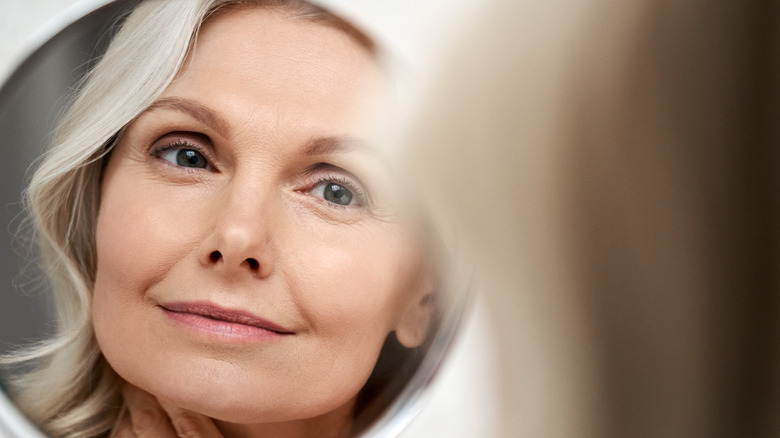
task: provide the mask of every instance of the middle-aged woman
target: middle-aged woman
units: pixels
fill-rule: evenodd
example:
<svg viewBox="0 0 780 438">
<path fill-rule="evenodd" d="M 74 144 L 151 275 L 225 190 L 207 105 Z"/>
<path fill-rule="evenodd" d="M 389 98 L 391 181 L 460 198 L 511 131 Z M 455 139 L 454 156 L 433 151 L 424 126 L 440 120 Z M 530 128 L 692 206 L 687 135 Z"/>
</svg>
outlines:
<svg viewBox="0 0 780 438">
<path fill-rule="evenodd" d="M 377 116 L 388 101 L 386 74 L 369 39 L 340 18 L 301 1 L 143 1 L 131 14 L 85 82 L 59 127 L 52 147 L 33 177 L 27 196 L 60 316 L 56 338 L 6 359 L 5 364 L 35 365 L 16 375 L 14 386 L 17 403 L 43 430 L 54 436 L 157 436 L 165 431 L 186 435 L 195 421 L 215 436 L 342 437 L 359 432 L 388 402 L 372 405 L 385 389 L 398 392 L 399 384 L 376 374 L 388 349 L 395 351 L 397 372 L 413 372 L 435 318 L 436 271 L 421 238 L 421 226 L 386 154 L 376 147 Z"/>
</svg>

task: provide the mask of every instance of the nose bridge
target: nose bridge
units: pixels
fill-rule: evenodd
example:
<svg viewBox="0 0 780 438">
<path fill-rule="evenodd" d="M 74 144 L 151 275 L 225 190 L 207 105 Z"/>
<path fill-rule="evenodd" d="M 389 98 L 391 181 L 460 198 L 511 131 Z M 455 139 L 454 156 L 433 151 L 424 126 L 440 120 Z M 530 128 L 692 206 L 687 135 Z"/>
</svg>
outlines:
<svg viewBox="0 0 780 438">
<path fill-rule="evenodd" d="M 260 276 L 268 276 L 274 269 L 273 230 L 276 219 L 274 197 L 271 191 L 262 189 L 263 185 L 258 181 L 236 178 L 222 190 L 223 202 L 217 204 L 216 219 L 214 223 L 213 237 L 205 248 L 205 262 L 227 272 L 249 271 Z"/>
</svg>

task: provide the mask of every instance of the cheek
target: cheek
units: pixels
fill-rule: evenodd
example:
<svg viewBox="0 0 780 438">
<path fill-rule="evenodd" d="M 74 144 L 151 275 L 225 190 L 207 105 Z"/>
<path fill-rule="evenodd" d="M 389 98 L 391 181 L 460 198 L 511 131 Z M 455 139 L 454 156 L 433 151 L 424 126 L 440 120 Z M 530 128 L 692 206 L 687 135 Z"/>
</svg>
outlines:
<svg viewBox="0 0 780 438">
<path fill-rule="evenodd" d="M 152 182 L 148 176 L 134 168 L 135 163 L 127 158 L 109 167 L 103 182 L 96 234 L 97 262 L 97 278 L 101 284 L 108 285 L 117 290 L 143 290 L 162 279 L 176 261 L 191 248 L 199 229 L 198 222 L 191 220 L 201 214 L 177 203 L 176 193 L 170 196 L 171 189 Z"/>
<path fill-rule="evenodd" d="M 93 324 L 100 348 L 115 366 L 119 364 L 114 361 L 129 356 L 134 346 L 142 346 L 142 337 L 138 335 L 139 329 L 146 326 L 148 315 L 144 312 L 150 305 L 146 300 L 146 291 L 165 276 L 182 252 L 182 247 L 186 251 L 188 240 L 181 240 L 187 233 L 182 232 L 181 227 L 172 227 L 177 210 L 181 221 L 181 208 L 163 199 L 164 191 L 148 186 L 143 176 L 134 171 L 132 164 L 129 160 L 118 160 L 118 163 L 110 163 L 103 181 L 96 231 L 97 270 L 93 295 Z"/>
<path fill-rule="evenodd" d="M 416 271 L 416 254 L 404 250 L 401 243 L 387 237 L 399 234 L 393 230 L 378 234 L 376 239 L 360 239 L 361 245 L 325 248 L 319 263 L 314 263 L 309 286 L 301 289 L 301 299 L 305 299 L 305 308 L 315 312 L 307 316 L 318 337 L 331 356 L 324 354 L 318 355 L 323 359 L 327 358 L 331 381 L 340 382 L 341 390 L 356 395 L 368 379 L 375 366 L 386 337 L 396 328 L 404 310 L 414 294 L 411 287 Z"/>
<path fill-rule="evenodd" d="M 115 368 L 129 359 L 123 352 L 133 350 L 134 339 L 131 327 L 140 327 L 142 314 L 138 312 L 143 304 L 143 292 L 150 264 L 147 256 L 149 239 L 144 229 L 145 215 L 139 215 L 138 198 L 131 190 L 125 190 L 122 179 L 109 174 L 104 180 L 96 231 L 97 269 L 93 297 L 93 324 L 97 340 L 103 352 Z"/>
<path fill-rule="evenodd" d="M 370 236 L 360 235 L 340 243 L 330 242 L 307 252 L 308 262 L 300 266 L 306 266 L 306 271 L 299 277 L 305 283 L 298 286 L 303 308 L 310 313 L 309 317 L 315 330 L 345 339 L 363 340 L 374 343 L 383 341 L 385 336 L 394 329 L 403 308 L 410 296 L 409 279 L 413 276 L 410 261 L 415 258 L 404 251 L 400 242 L 392 237 L 398 235 L 397 231 L 378 228 Z"/>
<path fill-rule="evenodd" d="M 103 294 L 112 294 L 118 299 L 128 291 L 138 291 L 155 273 L 155 266 L 161 265 L 156 258 L 157 248 L 151 243 L 159 241 L 149 236 L 149 229 L 146 225 L 149 216 L 137 212 L 146 210 L 134 205 L 134 197 L 122 197 L 108 191 L 111 196 L 105 197 L 99 212 L 96 232 L 97 266 L 95 292 L 96 299 Z M 116 202 L 116 198 L 125 199 L 122 203 Z"/>
</svg>

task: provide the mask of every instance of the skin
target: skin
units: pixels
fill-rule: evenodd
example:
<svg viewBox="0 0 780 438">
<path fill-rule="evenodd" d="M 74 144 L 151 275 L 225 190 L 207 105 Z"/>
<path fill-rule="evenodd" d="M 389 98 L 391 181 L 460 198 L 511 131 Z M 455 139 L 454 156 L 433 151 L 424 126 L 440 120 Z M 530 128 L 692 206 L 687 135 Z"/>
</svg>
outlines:
<svg viewBox="0 0 780 438">
<path fill-rule="evenodd" d="M 349 432 L 355 398 L 370 374 L 386 336 L 394 330 L 402 344 L 413 348 L 425 340 L 429 315 L 424 303 L 432 287 L 421 267 L 422 250 L 399 208 L 403 201 L 385 161 L 370 146 L 373 120 L 382 104 L 385 79 L 371 54 L 339 29 L 257 8 L 227 11 L 206 22 L 199 35 L 195 52 L 177 78 L 149 109 L 129 125 L 110 157 L 104 175 L 96 234 L 98 262 L 93 304 L 94 326 L 99 346 L 113 369 L 131 385 L 153 396 L 169 411 L 190 412 L 210 417 L 225 436 L 344 436 Z M 164 310 L 173 303 L 203 303 L 233 312 L 243 312 L 276 324 L 285 334 L 255 329 L 223 324 L 212 327 L 200 316 L 182 323 L 181 314 Z M 350 205 L 341 205 L 326 196 L 331 182 L 353 194 Z"/>
<path fill-rule="evenodd" d="M 112 433 L 111 438 L 175 438 L 179 437 L 194 438 L 225 438 L 213 420 L 208 417 L 170 405 L 161 405 L 155 397 L 125 382 L 122 392 L 125 402 L 126 410 L 117 426 Z"/>
</svg>

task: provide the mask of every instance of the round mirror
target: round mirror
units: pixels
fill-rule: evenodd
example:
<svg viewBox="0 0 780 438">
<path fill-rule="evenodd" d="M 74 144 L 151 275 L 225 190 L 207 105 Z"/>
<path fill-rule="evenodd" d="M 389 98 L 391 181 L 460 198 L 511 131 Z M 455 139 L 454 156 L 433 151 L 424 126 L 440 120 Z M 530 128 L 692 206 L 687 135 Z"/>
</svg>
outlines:
<svg viewBox="0 0 780 438">
<path fill-rule="evenodd" d="M 396 436 L 417 409 L 419 398 L 442 362 L 461 317 L 466 294 L 454 290 L 454 269 L 433 220 L 402 185 L 390 146 L 377 139 L 385 110 L 395 99 L 387 93 L 390 72 L 379 41 L 339 15 L 308 2 L 291 1 L 256 7 L 218 7 L 219 1 L 184 2 L 108 1 L 67 24 L 15 69 L 0 89 L 0 134 L 4 140 L 2 220 L 9 232 L 0 235 L 7 269 L 0 273 L 5 288 L 0 309 L 0 355 L 4 356 L 3 385 L 37 426 L 56 435 L 67 429 L 81 431 L 81 436 L 102 436 L 132 420 L 134 394 L 162 401 L 156 408 L 180 407 L 206 415 L 227 435 L 247 430 L 234 425 L 316 427 L 334 423 L 332 435 Z M 0 431 L 11 436 L 32 436 L 32 428 L 5 398 L 0 398 Z M 30 218 L 20 197 L 29 185 Z M 75 408 L 95 404 L 87 418 Z"/>
</svg>

